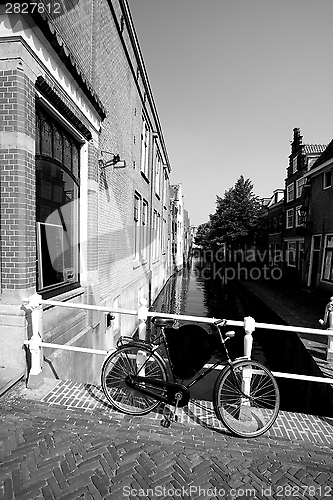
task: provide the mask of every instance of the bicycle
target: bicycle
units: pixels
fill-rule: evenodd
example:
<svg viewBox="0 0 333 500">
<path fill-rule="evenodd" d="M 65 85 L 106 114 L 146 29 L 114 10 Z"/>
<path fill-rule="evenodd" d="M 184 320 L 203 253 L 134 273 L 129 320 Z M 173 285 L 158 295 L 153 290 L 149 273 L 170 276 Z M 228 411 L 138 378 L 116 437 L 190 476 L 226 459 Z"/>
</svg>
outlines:
<svg viewBox="0 0 333 500">
<path fill-rule="evenodd" d="M 222 332 L 227 320 L 213 320 L 219 335 L 211 334 L 198 325 L 184 325 L 177 329 L 172 328 L 173 321 L 156 316 L 152 320 L 157 330 L 157 336 L 150 342 L 124 337 L 118 341 L 116 350 L 107 357 L 102 367 L 101 376 L 101 385 L 106 398 L 116 410 L 129 415 L 144 415 L 156 409 L 161 404 L 165 411 L 165 405 L 173 406 L 175 410 L 168 415 L 164 412 L 161 424 L 168 428 L 172 421 L 177 421 L 177 409 L 186 406 L 190 400 L 190 388 L 205 377 L 226 359 L 226 363 L 215 382 L 213 392 L 213 406 L 216 416 L 231 433 L 240 437 L 257 437 L 269 430 L 276 420 L 279 411 L 280 401 L 279 390 L 275 379 L 270 370 L 260 363 L 244 357 L 231 360 L 226 344 L 227 340 L 235 336 L 235 331 Z M 207 368 L 203 367 L 211 359 L 215 361 Z M 190 380 L 186 385 L 184 380 Z"/>
</svg>

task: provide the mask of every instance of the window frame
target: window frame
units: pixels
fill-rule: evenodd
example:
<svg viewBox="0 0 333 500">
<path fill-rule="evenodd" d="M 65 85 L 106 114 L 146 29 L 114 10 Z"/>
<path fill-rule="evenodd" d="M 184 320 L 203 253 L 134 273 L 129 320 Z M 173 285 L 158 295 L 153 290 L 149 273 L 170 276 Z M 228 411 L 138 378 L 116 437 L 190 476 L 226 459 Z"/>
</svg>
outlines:
<svg viewBox="0 0 333 500">
<path fill-rule="evenodd" d="M 286 229 L 290 229 L 294 227 L 294 210 L 293 208 L 286 210 Z"/>
<path fill-rule="evenodd" d="M 135 191 L 134 196 L 133 216 L 134 226 L 134 244 L 133 259 L 137 261 L 140 259 L 140 255 L 141 247 L 140 249 L 141 239 L 141 230 L 140 226 L 141 218 L 141 195 Z"/>
<path fill-rule="evenodd" d="M 324 241 L 323 256 L 321 274 L 321 281 L 326 281 L 324 282 L 332 283 L 333 281 L 333 233 L 326 233 Z M 329 269 L 328 277 L 325 277 L 326 271 L 328 267 Z M 332 243 L 329 247 L 328 242 Z"/>
<path fill-rule="evenodd" d="M 81 151 L 84 139 L 70 129 L 66 120 L 54 114 L 51 107 L 39 101 L 36 105 L 35 167 L 36 177 L 36 191 L 35 195 L 36 211 L 36 289 L 43 296 L 51 296 L 58 295 L 69 289 L 80 287 L 80 185 Z M 58 256 L 63 258 L 63 266 L 57 270 L 54 266 L 48 243 L 44 241 L 50 237 L 58 227 L 58 237 L 54 235 L 62 251 Z M 45 266 L 51 266 L 60 279 L 45 285 L 44 276 Z M 71 228 L 70 239 L 67 231 L 68 225 L 64 218 L 67 212 L 60 209 L 72 203 L 70 215 Z M 43 135 L 43 127 L 49 129 L 48 142 Z M 65 156 L 65 138 L 70 148 L 69 155 Z M 66 193 L 63 188 L 68 182 L 72 185 L 71 190 Z M 70 251 L 67 257 L 72 265 L 66 268 L 66 249 Z M 65 176 L 59 184 L 55 182 L 61 175 Z M 54 223 L 58 216 L 60 223 Z M 43 192 L 43 184 L 48 190 Z M 59 241 L 60 231 L 62 236 Z"/>
<path fill-rule="evenodd" d="M 295 189 L 294 182 L 293 182 L 287 185 L 287 203 L 293 201 L 295 198 Z"/>
<path fill-rule="evenodd" d="M 295 241 L 290 241 L 288 242 L 287 243 L 287 250 L 286 248 L 287 256 L 287 266 L 296 268 L 296 264 L 297 248 L 297 242 Z M 293 258 L 290 258 L 291 255 L 293 255 Z M 292 250 L 291 248 L 292 246 Z"/>
<path fill-rule="evenodd" d="M 149 154 L 150 136 L 150 132 L 147 121 L 143 113 L 142 118 L 141 141 L 141 156 L 140 165 L 141 173 L 147 178 L 145 179 L 149 179 Z"/>
<path fill-rule="evenodd" d="M 296 180 L 296 199 L 301 197 L 302 195 L 303 189 L 305 182 L 305 177 L 301 177 L 301 178 Z"/>
<path fill-rule="evenodd" d="M 301 214 L 300 212 L 302 208 L 302 205 L 300 205 L 295 207 L 295 216 L 296 214 L 295 221 L 295 227 L 303 227 L 304 225 L 304 218 Z"/>
<path fill-rule="evenodd" d="M 332 170 L 329 170 L 323 173 L 323 190 L 324 190 L 328 189 L 332 187 Z M 327 176 L 329 173 L 329 185 L 327 182 Z"/>
</svg>

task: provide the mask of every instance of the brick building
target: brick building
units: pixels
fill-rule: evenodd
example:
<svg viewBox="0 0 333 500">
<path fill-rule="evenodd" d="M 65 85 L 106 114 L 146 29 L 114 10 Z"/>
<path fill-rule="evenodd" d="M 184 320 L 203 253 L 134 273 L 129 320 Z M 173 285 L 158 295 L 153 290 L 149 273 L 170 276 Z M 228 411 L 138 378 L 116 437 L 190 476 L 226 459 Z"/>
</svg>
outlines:
<svg viewBox="0 0 333 500">
<path fill-rule="evenodd" d="M 171 238 L 172 264 L 173 268 L 177 271 L 181 269 L 189 262 L 192 243 L 190 220 L 188 212 L 184 206 L 184 201 L 182 191 L 182 184 L 177 184 L 175 185 L 171 185 L 170 190 L 171 229 Z"/>
<path fill-rule="evenodd" d="M 325 290 L 332 294 L 333 280 L 333 221 L 332 217 L 333 211 L 333 200 L 332 196 L 333 182 L 333 140 L 313 165 L 307 175 L 307 181 L 303 199 L 303 204 L 306 214 L 306 225 L 307 229 L 305 241 L 305 269 L 304 284 L 310 287 Z"/>
<path fill-rule="evenodd" d="M 269 260 L 269 264 L 272 266 L 277 266 L 281 268 L 283 265 L 283 241 L 282 237 L 284 214 L 284 190 L 280 189 L 275 189 L 267 206 L 267 237 Z"/>
<path fill-rule="evenodd" d="M 171 169 L 158 116 L 134 27 L 126 0 L 99 0 L 93 3 L 88 0 L 55 3 L 39 0 L 46 7 L 23 14 L 20 5 L 10 13 L 6 5 L 0 5 L 0 179 L 1 191 L 0 318 L 1 344 L 0 365 L 24 370 L 26 363 L 23 341 L 31 336 L 31 321 L 21 302 L 37 291 L 42 297 L 63 301 L 137 309 L 140 298 L 145 297 L 152 302 L 173 270 L 171 266 L 169 232 L 169 178 Z M 135 316 L 117 315 L 111 324 L 105 314 L 48 306 L 43 308 L 42 335 L 47 341 L 103 349 L 109 349 L 119 334 L 131 335 L 137 326 Z M 95 381 L 102 357 L 45 349 L 47 375 L 87 382 Z"/>
<path fill-rule="evenodd" d="M 325 149 L 326 145 L 308 144 L 303 144 L 302 138 L 299 128 L 294 128 L 293 133 L 293 140 L 291 144 L 291 153 L 289 156 L 289 162 L 287 170 L 287 176 L 285 180 L 285 197 L 284 201 L 285 217 L 283 236 L 284 252 L 285 256 L 284 271 L 284 276 L 294 282 L 296 281 L 301 282 L 303 274 L 305 229 L 301 212 L 302 202 L 302 193 L 307 173 L 310 169 L 312 165 Z"/>
</svg>

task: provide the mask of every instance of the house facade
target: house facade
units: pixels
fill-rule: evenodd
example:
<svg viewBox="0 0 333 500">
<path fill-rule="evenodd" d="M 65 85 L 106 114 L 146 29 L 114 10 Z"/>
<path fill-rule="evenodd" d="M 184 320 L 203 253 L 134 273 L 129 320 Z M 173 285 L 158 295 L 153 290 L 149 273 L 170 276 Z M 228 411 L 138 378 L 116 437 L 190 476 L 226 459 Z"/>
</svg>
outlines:
<svg viewBox="0 0 333 500">
<path fill-rule="evenodd" d="M 0 357 L 0 365 L 24 371 L 27 357 L 22 343 L 31 336 L 31 319 L 21 302 L 36 292 L 43 298 L 64 302 L 136 309 L 144 297 L 150 305 L 174 270 L 170 234 L 170 164 L 158 115 L 128 5 L 126 0 L 100 0 L 98 9 L 92 11 L 90 0 L 80 0 L 58 10 L 47 8 L 27 14 L 6 12 L 6 5 L 0 5 L 0 137 L 1 184 L 0 326 L 2 347 Z M 137 326 L 137 317 L 117 314 L 113 322 L 106 314 L 44 305 L 40 330 L 43 339 L 49 342 L 99 349 L 110 349 L 120 335 L 132 335 Z M 102 361 L 101 357 L 44 348 L 46 376 L 94 383 Z"/>
<path fill-rule="evenodd" d="M 309 287 L 318 289 L 332 293 L 333 287 L 333 191 L 333 140 L 313 165 L 307 175 L 307 180 L 304 201 L 304 208 L 306 215 L 306 224 L 308 229 L 305 244 L 305 261 L 304 284 Z"/>
<path fill-rule="evenodd" d="M 281 268 L 283 267 L 283 236 L 284 204 L 284 189 L 275 189 L 267 206 L 267 232 L 268 254 L 269 265 Z"/>
<path fill-rule="evenodd" d="M 291 144 L 291 153 L 289 156 L 289 162 L 287 170 L 287 176 L 285 180 L 285 193 L 284 204 L 285 216 L 283 236 L 284 257 L 284 277 L 293 282 L 301 282 L 304 272 L 304 246 L 306 230 L 304 226 L 302 211 L 302 194 L 307 172 L 326 147 L 325 145 L 309 144 L 303 144 L 303 139 L 298 128 L 294 128 L 293 133 L 293 140 Z"/>
</svg>

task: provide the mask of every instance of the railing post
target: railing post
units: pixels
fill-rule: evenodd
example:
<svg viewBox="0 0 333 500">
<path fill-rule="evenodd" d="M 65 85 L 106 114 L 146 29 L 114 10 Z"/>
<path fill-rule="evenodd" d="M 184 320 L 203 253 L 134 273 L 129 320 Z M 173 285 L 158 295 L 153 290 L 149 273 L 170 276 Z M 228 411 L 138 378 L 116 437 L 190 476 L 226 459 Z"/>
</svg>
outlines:
<svg viewBox="0 0 333 500">
<path fill-rule="evenodd" d="M 41 386 L 44 382 L 42 367 L 42 351 L 41 347 L 42 343 L 42 339 L 39 333 L 39 328 L 42 309 L 42 305 L 40 304 L 41 296 L 36 293 L 30 297 L 26 303 L 26 307 L 31 310 L 32 332 L 32 336 L 28 342 L 31 359 L 31 365 L 27 382 L 27 388 L 31 389 L 35 389 Z"/>
<path fill-rule="evenodd" d="M 139 339 L 142 340 L 146 340 L 146 322 L 148 317 L 148 313 L 147 300 L 143 298 L 143 299 L 140 300 L 140 306 L 138 310 L 139 328 Z"/>
<path fill-rule="evenodd" d="M 249 316 L 244 318 L 244 328 L 245 332 L 244 341 L 244 356 L 248 358 L 249 359 L 251 359 L 251 354 L 252 350 L 253 340 L 252 334 L 255 329 L 255 320 L 251 317 Z"/>
</svg>

